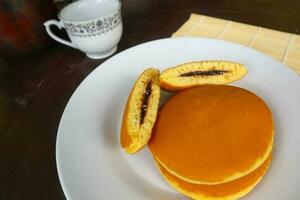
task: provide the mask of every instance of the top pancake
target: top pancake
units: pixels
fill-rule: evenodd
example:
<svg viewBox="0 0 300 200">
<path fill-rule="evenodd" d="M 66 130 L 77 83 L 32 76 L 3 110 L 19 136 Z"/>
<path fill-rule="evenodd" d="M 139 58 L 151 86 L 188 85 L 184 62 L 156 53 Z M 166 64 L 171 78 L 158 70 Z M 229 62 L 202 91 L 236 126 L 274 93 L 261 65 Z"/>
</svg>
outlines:
<svg viewBox="0 0 300 200">
<path fill-rule="evenodd" d="M 187 182 L 198 184 L 219 184 L 234 180 L 250 173 L 259 167 L 267 158 L 271 151 L 273 142 L 273 122 L 271 113 L 264 101 L 254 94 L 244 89 L 236 87 L 223 85 L 206 85 L 185 90 L 176 94 L 169 99 L 160 110 L 151 138 L 148 144 L 151 151 L 156 160 L 170 173 L 179 178 Z"/>
</svg>

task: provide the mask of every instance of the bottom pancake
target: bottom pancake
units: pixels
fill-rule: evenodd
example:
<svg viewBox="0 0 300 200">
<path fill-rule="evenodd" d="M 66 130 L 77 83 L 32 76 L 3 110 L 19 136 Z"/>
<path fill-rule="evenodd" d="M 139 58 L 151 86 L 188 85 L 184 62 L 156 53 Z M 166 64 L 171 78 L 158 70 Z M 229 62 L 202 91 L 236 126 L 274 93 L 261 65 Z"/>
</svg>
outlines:
<svg viewBox="0 0 300 200">
<path fill-rule="evenodd" d="M 171 174 L 166 170 L 156 160 L 156 163 L 162 175 L 169 184 L 175 189 L 179 192 L 193 199 L 210 200 L 234 200 L 240 198 L 248 193 L 259 183 L 266 172 L 270 164 L 272 157 L 273 156 L 269 155 L 268 159 L 257 169 L 251 173 L 241 178 L 226 183 L 215 185 L 210 185 L 194 184 L 188 183 L 182 180 Z"/>
</svg>

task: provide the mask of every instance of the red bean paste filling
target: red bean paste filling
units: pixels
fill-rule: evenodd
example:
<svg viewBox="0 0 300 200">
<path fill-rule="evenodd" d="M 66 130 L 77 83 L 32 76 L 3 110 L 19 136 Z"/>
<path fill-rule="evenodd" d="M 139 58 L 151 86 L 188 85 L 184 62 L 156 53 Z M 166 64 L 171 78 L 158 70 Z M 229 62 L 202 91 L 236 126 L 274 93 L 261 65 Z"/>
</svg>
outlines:
<svg viewBox="0 0 300 200">
<path fill-rule="evenodd" d="M 143 124 L 144 123 L 144 119 L 147 111 L 148 105 L 148 101 L 152 91 L 151 92 L 152 81 L 148 81 L 146 87 L 145 91 L 142 98 L 142 104 L 141 109 L 140 120 L 140 124 Z"/>
<path fill-rule="evenodd" d="M 210 76 L 221 75 L 228 72 L 227 70 L 209 70 L 205 71 L 193 71 L 180 74 L 180 77 L 184 77 L 197 76 Z"/>
</svg>

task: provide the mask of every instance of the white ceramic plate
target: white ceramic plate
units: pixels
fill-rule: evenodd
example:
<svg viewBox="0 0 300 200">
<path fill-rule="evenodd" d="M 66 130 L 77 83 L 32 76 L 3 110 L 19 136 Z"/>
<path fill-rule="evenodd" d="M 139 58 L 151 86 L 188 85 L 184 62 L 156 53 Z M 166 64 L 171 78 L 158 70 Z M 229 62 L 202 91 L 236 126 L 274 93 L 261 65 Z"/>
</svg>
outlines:
<svg viewBox="0 0 300 200">
<path fill-rule="evenodd" d="M 239 45 L 212 39 L 180 38 L 182 39 L 163 39 L 139 45 L 122 52 L 109 59 L 92 72 L 79 86 L 67 104 L 59 126 L 56 150 L 58 174 L 67 199 L 72 200 L 97 200 L 101 199 L 110 200 L 121 199 L 136 200 L 151 199 L 162 200 L 187 199 L 167 185 L 156 170 L 150 154 L 147 148 L 133 156 L 126 155 L 120 147 L 119 142 L 119 129 L 124 106 L 132 86 L 139 74 L 147 67 L 153 66 L 162 69 L 179 64 L 192 61 L 216 59 L 234 61 L 245 64 L 249 71 L 247 76 L 243 79 L 234 83 L 234 85 L 249 89 L 263 98 L 270 107 L 274 114 L 276 129 L 273 161 L 268 173 L 260 184 L 244 199 L 259 200 L 300 200 L 300 81 L 299 76 L 277 61 L 254 50 Z"/>
</svg>

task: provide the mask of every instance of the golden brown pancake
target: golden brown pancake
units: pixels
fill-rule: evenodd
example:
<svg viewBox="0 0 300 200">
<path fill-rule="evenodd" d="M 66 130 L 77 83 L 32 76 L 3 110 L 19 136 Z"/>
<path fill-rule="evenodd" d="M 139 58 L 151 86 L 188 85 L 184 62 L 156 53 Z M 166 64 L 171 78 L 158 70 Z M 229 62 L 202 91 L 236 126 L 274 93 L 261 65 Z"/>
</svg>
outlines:
<svg viewBox="0 0 300 200">
<path fill-rule="evenodd" d="M 175 189 L 179 192 L 189 197 L 194 199 L 205 200 L 230 200 L 237 199 L 245 195 L 251 191 L 260 181 L 266 172 L 270 164 L 272 155 L 270 154 L 266 161 L 257 169 L 249 174 L 236 180 L 221 184 L 217 185 L 208 185 L 194 184 L 188 183 L 176 177 L 171 174 L 161 165 L 157 161 L 157 165 L 162 175 L 169 184 Z"/>
<path fill-rule="evenodd" d="M 121 145 L 127 153 L 134 153 L 138 151 L 144 147 L 150 139 L 153 126 L 155 122 L 159 103 L 160 96 L 159 77 L 160 72 L 156 69 L 152 68 L 148 68 L 143 72 L 135 83 L 132 89 L 131 93 L 128 98 L 127 104 L 124 111 L 120 137 Z"/>
<path fill-rule="evenodd" d="M 201 61 L 199 62 L 193 62 L 187 63 L 173 67 L 167 69 L 161 73 L 160 78 L 160 86 L 164 89 L 170 91 L 176 91 L 193 87 L 201 85 L 206 85 L 210 84 L 217 85 L 221 85 L 233 82 L 242 78 L 247 74 L 247 69 L 243 64 L 227 61 Z"/>
<path fill-rule="evenodd" d="M 234 180 L 246 175 L 257 169 L 267 158 L 271 151 L 273 142 L 273 122 L 271 112 L 263 100 L 251 92 L 241 88 L 223 85 L 208 85 L 188 89 L 180 92 L 171 97 L 163 106 L 160 110 L 148 145 L 154 157 L 168 172 L 186 182 L 197 184 L 219 184 Z"/>
</svg>

